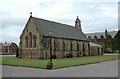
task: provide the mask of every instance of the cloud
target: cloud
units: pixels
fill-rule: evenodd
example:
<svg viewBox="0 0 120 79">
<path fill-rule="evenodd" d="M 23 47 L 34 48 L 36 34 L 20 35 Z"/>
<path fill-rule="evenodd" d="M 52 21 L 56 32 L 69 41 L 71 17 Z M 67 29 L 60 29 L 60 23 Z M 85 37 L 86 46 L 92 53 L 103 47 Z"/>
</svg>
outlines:
<svg viewBox="0 0 120 79">
<path fill-rule="evenodd" d="M 0 37 L 1 35 L 3 39 L 1 40 L 6 41 L 11 41 L 19 43 L 19 37 L 30 15 L 30 12 L 33 12 L 33 16 L 45 19 L 62 23 L 75 26 L 74 25 L 74 23 L 76 19 L 76 16 L 79 16 L 80 19 L 82 24 L 82 30 L 85 32 L 89 32 L 104 31 L 105 29 L 112 30 L 117 28 L 117 14 L 118 14 L 117 10 L 118 4 L 117 5 L 118 0 L 59 0 L 61 1 L 51 0 L 15 0 L 9 1 L 11 0 L 2 0 L 2 4 L 0 6 L 5 8 L 0 8 L 0 14 L 2 18 L 0 21 L 3 27 L 2 26 L 2 30 L 0 33 Z"/>
<path fill-rule="evenodd" d="M 116 4 L 113 8 L 112 5 L 107 6 L 103 5 L 99 8 L 99 9 L 104 16 L 108 17 L 112 16 L 110 17 L 114 19 L 118 18 L 118 8 L 117 10 L 118 6 Z"/>
<path fill-rule="evenodd" d="M 15 26 L 13 27 L 12 27 L 8 28 L 10 27 L 2 29 L 2 32 L 0 32 L 0 37 L 2 37 L 2 41 L 5 42 L 5 41 L 10 42 L 14 42 L 18 44 L 19 44 L 19 37 L 21 33 L 23 28 L 24 28 L 24 26 L 20 27 L 22 26 Z"/>
<path fill-rule="evenodd" d="M 120 0 L 62 0 L 59 2 L 118 2 Z M 50 1 L 46 0 L 40 0 L 40 2 L 45 2 L 43 3 L 51 2 L 55 2 L 57 0 L 48 0 Z"/>
<path fill-rule="evenodd" d="M 25 19 L 23 18 L 19 19 L 21 18 L 4 18 L 2 22 L 2 29 L 7 28 L 9 28 L 19 26 L 24 26 L 25 24 Z"/>
</svg>

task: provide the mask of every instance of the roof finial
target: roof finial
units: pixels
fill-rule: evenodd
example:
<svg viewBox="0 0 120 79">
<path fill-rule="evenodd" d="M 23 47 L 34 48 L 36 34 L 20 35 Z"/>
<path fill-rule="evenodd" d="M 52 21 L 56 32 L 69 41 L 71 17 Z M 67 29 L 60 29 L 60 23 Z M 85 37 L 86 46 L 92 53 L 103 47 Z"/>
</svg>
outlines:
<svg viewBox="0 0 120 79">
<path fill-rule="evenodd" d="M 78 16 L 77 17 L 78 19 Z"/>
<path fill-rule="evenodd" d="M 30 16 L 32 16 L 32 12 L 30 12 Z"/>
</svg>

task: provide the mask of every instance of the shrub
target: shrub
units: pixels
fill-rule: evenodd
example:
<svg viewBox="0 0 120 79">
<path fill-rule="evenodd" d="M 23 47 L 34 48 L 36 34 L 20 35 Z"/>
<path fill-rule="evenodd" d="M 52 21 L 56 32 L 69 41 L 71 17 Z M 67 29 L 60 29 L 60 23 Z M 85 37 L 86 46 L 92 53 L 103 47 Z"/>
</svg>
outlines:
<svg viewBox="0 0 120 79">
<path fill-rule="evenodd" d="M 22 58 L 20 55 L 18 58 Z"/>
<path fill-rule="evenodd" d="M 107 47 L 105 50 L 104 48 L 104 53 L 112 53 Z"/>
<path fill-rule="evenodd" d="M 83 56 L 86 56 L 85 52 L 84 51 Z"/>
<path fill-rule="evenodd" d="M 52 58 L 55 59 L 56 59 L 56 55 L 52 55 Z"/>
<path fill-rule="evenodd" d="M 19 57 L 19 48 L 17 48 L 16 51 L 16 57 Z"/>
<path fill-rule="evenodd" d="M 72 58 L 73 57 L 72 54 L 68 54 L 67 53 L 66 58 Z"/>
<path fill-rule="evenodd" d="M 49 70 L 53 68 L 53 64 L 49 62 L 46 66 L 46 70 L 47 69 Z"/>
<path fill-rule="evenodd" d="M 79 57 L 79 54 L 77 54 L 77 57 Z"/>
<path fill-rule="evenodd" d="M 42 59 L 46 59 L 43 57 L 39 57 L 39 59 L 44 60 Z"/>
</svg>

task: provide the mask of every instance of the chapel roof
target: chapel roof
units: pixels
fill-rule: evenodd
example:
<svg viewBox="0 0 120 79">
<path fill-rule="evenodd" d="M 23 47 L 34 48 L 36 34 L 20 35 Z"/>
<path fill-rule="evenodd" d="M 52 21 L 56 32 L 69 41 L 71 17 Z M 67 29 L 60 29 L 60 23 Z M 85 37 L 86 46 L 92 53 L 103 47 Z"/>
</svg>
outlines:
<svg viewBox="0 0 120 79">
<path fill-rule="evenodd" d="M 52 31 L 52 37 L 57 37 L 61 38 L 74 39 L 78 40 L 89 41 L 88 39 L 82 31 L 77 28 L 76 28 L 73 26 L 69 25 L 56 22 L 52 21 L 49 21 L 44 19 L 33 17 L 29 17 L 33 19 L 32 20 L 42 34 L 44 36 L 49 36 L 49 31 Z"/>
</svg>

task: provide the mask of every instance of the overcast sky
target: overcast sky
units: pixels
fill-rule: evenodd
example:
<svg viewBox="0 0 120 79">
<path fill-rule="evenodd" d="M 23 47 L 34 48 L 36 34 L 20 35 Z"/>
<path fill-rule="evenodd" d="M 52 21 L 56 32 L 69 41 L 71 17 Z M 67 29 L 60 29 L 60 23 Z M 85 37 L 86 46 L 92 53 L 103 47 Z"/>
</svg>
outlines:
<svg viewBox="0 0 120 79">
<path fill-rule="evenodd" d="M 62 23 L 74 26 L 74 22 L 77 16 L 79 16 L 79 18 L 81 21 L 82 25 L 82 29 L 84 33 L 96 32 L 100 32 L 105 30 L 106 29 L 110 31 L 119 29 L 118 28 L 118 1 L 120 0 L 2 0 L 0 4 L 0 16 L 2 17 L 0 20 L 1 28 L 0 33 L 0 37 L 2 37 L 2 40 L 1 38 L 0 42 L 6 42 L 4 41 L 10 42 L 14 42 L 18 44 L 19 44 L 19 37 L 21 33 L 24 28 L 27 21 L 30 15 L 30 12 L 32 12 L 34 17 L 42 18 L 45 19 Z"/>
</svg>

